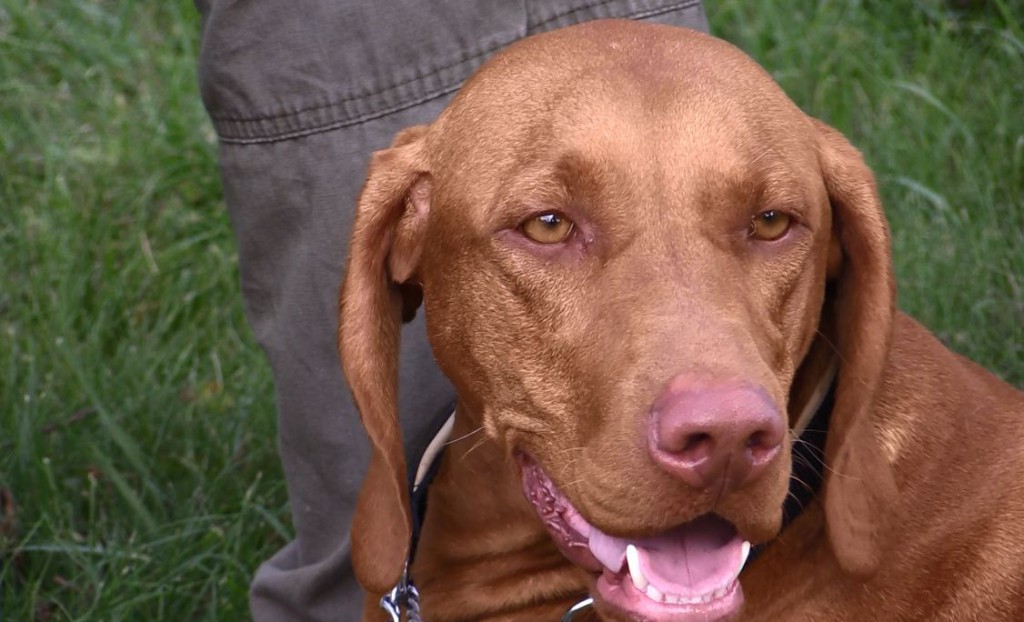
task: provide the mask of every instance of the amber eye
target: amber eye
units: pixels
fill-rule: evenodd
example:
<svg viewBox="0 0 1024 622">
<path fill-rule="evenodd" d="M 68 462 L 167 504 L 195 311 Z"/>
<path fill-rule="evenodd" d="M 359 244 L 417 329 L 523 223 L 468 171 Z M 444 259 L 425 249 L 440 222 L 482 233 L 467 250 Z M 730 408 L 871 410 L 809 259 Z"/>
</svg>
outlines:
<svg viewBox="0 0 1024 622">
<path fill-rule="evenodd" d="M 566 240 L 574 227 L 574 222 L 554 212 L 545 212 L 526 221 L 521 226 L 522 232 L 530 239 L 541 244 L 556 244 Z"/>
<path fill-rule="evenodd" d="M 790 216 L 784 213 L 773 210 L 770 210 L 760 213 L 753 217 L 751 221 L 750 235 L 758 240 L 771 241 L 779 239 L 789 230 L 792 220 Z"/>
</svg>

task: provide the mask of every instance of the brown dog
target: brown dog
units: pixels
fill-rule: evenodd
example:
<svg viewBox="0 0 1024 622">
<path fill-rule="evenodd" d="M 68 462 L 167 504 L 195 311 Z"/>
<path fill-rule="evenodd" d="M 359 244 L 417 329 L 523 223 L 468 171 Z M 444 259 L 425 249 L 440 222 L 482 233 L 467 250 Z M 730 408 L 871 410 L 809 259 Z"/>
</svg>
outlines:
<svg viewBox="0 0 1024 622">
<path fill-rule="evenodd" d="M 948 349 L 896 308 L 887 227 L 870 170 L 840 134 L 803 114 L 753 61 L 723 41 L 681 29 L 609 20 L 529 38 L 498 55 L 473 77 L 434 125 L 409 129 L 376 156 L 359 204 L 342 298 L 340 345 L 345 371 L 374 448 L 353 531 L 355 571 L 370 595 L 364 620 L 384 619 L 375 603 L 401 575 L 410 529 L 410 507 L 396 410 L 396 352 L 400 318 L 416 310 L 421 287 L 431 345 L 459 395 L 453 438 L 436 481 L 414 567 L 426 621 L 553 620 L 589 591 L 603 620 L 1024 620 L 1024 395 Z M 823 491 L 780 533 L 791 470 L 792 429 L 801 412 L 816 409 L 836 370 Z M 751 543 L 766 547 L 741 572 Z"/>
</svg>

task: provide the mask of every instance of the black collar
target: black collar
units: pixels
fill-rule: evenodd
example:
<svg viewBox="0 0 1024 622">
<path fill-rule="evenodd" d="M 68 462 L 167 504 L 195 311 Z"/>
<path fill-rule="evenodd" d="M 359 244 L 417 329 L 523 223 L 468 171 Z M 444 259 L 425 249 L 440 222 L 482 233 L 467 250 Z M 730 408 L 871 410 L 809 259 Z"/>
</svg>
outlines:
<svg viewBox="0 0 1024 622">
<path fill-rule="evenodd" d="M 415 554 L 427 506 L 428 489 L 439 468 L 444 445 L 450 434 L 454 411 L 434 433 L 433 439 L 416 460 L 410 461 L 409 480 L 413 522 L 411 539 L 405 567 L 400 583 L 380 600 L 381 608 L 390 614 L 393 621 L 399 622 L 403 611 L 407 613 L 409 622 L 422 622 L 419 613 L 419 596 L 409 573 Z M 834 404 L 836 387 L 835 372 L 833 368 L 826 393 L 809 421 L 794 440 L 791 451 L 792 467 L 789 489 L 783 508 L 783 529 L 795 520 L 820 491 L 825 466 L 825 445 Z M 591 600 L 587 597 L 571 609 L 562 620 L 570 620 L 575 612 L 588 608 Z M 760 545 L 751 552 L 751 559 L 763 551 L 765 545 Z"/>
</svg>

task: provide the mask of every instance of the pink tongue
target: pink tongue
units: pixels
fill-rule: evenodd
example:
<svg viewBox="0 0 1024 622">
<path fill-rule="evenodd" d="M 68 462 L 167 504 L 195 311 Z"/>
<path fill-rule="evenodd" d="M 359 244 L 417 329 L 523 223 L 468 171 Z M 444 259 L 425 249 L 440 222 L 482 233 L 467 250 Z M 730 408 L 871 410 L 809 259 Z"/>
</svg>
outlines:
<svg viewBox="0 0 1024 622">
<path fill-rule="evenodd" d="M 638 540 L 635 544 L 640 550 L 641 567 L 649 581 L 663 592 L 678 594 L 698 594 L 720 586 L 727 576 L 735 572 L 742 554 L 742 541 L 731 524 L 712 515 L 706 515 L 687 524 L 659 536 Z"/>
<path fill-rule="evenodd" d="M 626 546 L 631 543 L 637 547 L 643 572 L 649 582 L 664 593 L 683 595 L 697 595 L 718 587 L 736 571 L 742 552 L 742 541 L 731 524 L 715 515 L 705 515 L 672 530 L 656 536 L 632 540 L 611 537 L 592 527 L 589 546 L 594 556 L 615 573 L 623 569 Z"/>
</svg>

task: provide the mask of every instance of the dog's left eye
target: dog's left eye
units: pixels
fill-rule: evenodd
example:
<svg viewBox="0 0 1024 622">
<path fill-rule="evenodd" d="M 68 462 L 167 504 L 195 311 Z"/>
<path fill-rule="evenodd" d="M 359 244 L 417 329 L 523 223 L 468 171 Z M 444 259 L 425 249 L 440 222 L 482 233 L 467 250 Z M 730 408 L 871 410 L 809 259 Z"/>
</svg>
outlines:
<svg viewBox="0 0 1024 622">
<path fill-rule="evenodd" d="M 760 213 L 754 216 L 751 221 L 750 228 L 750 235 L 758 240 L 771 241 L 781 238 L 789 229 L 792 223 L 792 218 L 785 213 L 774 210 L 769 210 Z"/>
<path fill-rule="evenodd" d="M 545 212 L 529 219 L 522 223 L 520 227 L 524 235 L 534 241 L 541 244 L 555 244 L 565 241 L 573 230 L 574 222 L 555 212 Z"/>
</svg>

